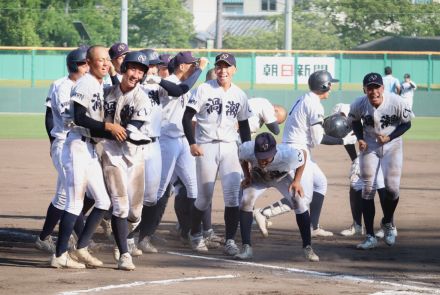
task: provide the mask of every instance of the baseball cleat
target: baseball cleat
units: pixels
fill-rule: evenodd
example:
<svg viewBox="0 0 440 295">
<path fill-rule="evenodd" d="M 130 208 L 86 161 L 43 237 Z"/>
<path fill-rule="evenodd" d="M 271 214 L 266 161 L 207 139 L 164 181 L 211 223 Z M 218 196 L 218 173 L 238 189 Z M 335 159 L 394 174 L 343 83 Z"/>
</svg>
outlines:
<svg viewBox="0 0 440 295">
<path fill-rule="evenodd" d="M 253 258 L 253 251 L 251 246 L 247 244 L 244 244 L 240 253 L 239 253 L 234 256 L 234 259 L 239 260 L 248 260 Z"/>
<path fill-rule="evenodd" d="M 375 237 L 371 235 L 367 235 L 365 240 L 361 243 L 357 245 L 357 249 L 359 249 L 366 250 L 375 248 L 377 245 L 377 241 L 376 237 Z"/>
<path fill-rule="evenodd" d="M 130 238 L 132 239 L 127 239 L 128 251 L 132 257 L 142 256 L 141 255 L 143 254 L 142 250 L 139 249 L 136 244 L 134 238 Z"/>
<path fill-rule="evenodd" d="M 70 255 L 67 251 L 57 258 L 56 255 L 53 255 L 50 264 L 50 266 L 54 268 L 64 268 L 79 269 L 83 269 L 87 267 L 82 263 L 75 261 Z"/>
<path fill-rule="evenodd" d="M 308 261 L 315 262 L 319 262 L 319 258 L 314 252 L 311 246 L 309 245 L 304 248 L 304 253 L 305 257 Z"/>
<path fill-rule="evenodd" d="M 85 248 L 78 249 L 74 251 L 74 253 L 80 262 L 81 262 L 90 267 L 98 267 L 103 265 L 103 262 L 101 261 L 97 258 L 91 255 L 88 251 L 87 247 L 83 247 Z"/>
<path fill-rule="evenodd" d="M 385 243 L 389 246 L 393 246 L 395 243 L 395 241 L 396 237 L 394 233 L 395 231 L 395 227 L 391 224 L 393 223 L 388 223 L 384 224 L 381 224 L 381 226 L 384 232 L 384 239 Z"/>
<path fill-rule="evenodd" d="M 327 231 L 320 227 L 319 223 L 317 229 L 315 229 L 311 228 L 311 237 L 326 237 L 333 236 L 333 233 L 329 231 Z"/>
<path fill-rule="evenodd" d="M 194 236 L 193 236 L 189 233 L 188 235 L 191 246 L 191 248 L 195 251 L 200 253 L 204 253 L 208 252 L 208 249 L 205 243 L 205 241 L 202 234 L 197 234 Z"/>
<path fill-rule="evenodd" d="M 158 253 L 158 251 L 156 247 L 152 244 L 151 239 L 149 236 L 146 236 L 143 240 L 138 243 L 138 248 L 145 253 Z"/>
<path fill-rule="evenodd" d="M 131 255 L 129 253 L 125 253 L 121 255 L 119 260 L 118 263 L 118 269 L 130 271 L 135 269 L 135 265 L 133 264 Z"/>
<path fill-rule="evenodd" d="M 342 231 L 339 233 L 343 236 L 357 236 L 364 235 L 364 229 L 362 226 L 355 223 L 353 223 L 349 228 Z"/>
<path fill-rule="evenodd" d="M 213 229 L 211 229 L 203 232 L 203 236 L 205 240 L 205 243 L 208 249 L 214 249 L 219 248 L 223 243 L 224 245 L 224 239 L 218 236 L 214 233 Z"/>
<path fill-rule="evenodd" d="M 382 239 L 383 237 L 384 239 L 384 231 L 382 228 L 378 230 L 375 234 L 376 238 Z M 394 225 L 393 228 L 393 233 L 396 238 L 398 235 L 397 229 Z"/>
<path fill-rule="evenodd" d="M 116 262 L 118 262 L 120 258 L 120 253 L 119 248 L 115 245 L 113 248 L 113 257 Z"/>
<path fill-rule="evenodd" d="M 266 216 L 262 214 L 261 209 L 255 209 L 253 212 L 253 214 L 255 221 L 257 224 L 260 231 L 264 238 L 267 238 L 268 236 L 268 229 L 267 231 L 268 224 L 268 220 Z"/>
<path fill-rule="evenodd" d="M 229 256 L 234 256 L 239 253 L 239 249 L 234 240 L 232 239 L 228 239 L 225 244 L 223 253 Z"/>
<path fill-rule="evenodd" d="M 45 239 L 43 240 L 42 241 L 38 235 L 35 242 L 35 247 L 40 250 L 50 254 L 54 254 L 55 252 L 56 246 L 51 236 L 50 235 Z"/>
</svg>

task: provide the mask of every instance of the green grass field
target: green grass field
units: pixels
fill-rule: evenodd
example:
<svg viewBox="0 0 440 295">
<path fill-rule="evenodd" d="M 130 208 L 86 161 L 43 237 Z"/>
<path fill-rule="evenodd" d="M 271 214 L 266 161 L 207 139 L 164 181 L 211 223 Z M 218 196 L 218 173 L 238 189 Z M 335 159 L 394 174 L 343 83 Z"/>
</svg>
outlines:
<svg viewBox="0 0 440 295">
<path fill-rule="evenodd" d="M 44 114 L 0 114 L 0 139 L 42 139 L 47 138 L 44 123 Z M 403 136 L 407 140 L 421 140 L 440 141 L 440 117 L 416 117 L 412 123 L 412 128 Z"/>
</svg>

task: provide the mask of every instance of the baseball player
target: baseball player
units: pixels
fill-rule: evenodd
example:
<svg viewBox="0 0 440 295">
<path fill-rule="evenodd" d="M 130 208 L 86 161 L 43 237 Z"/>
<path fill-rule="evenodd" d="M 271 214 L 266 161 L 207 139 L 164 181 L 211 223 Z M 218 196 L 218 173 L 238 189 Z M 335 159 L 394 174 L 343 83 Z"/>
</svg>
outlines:
<svg viewBox="0 0 440 295">
<path fill-rule="evenodd" d="M 360 153 L 359 157 L 361 176 L 363 182 L 362 199 L 362 210 L 367 235 L 365 240 L 356 247 L 360 249 L 370 249 L 376 247 L 377 241 L 373 230 L 375 210 L 374 197 L 376 189 L 374 184 L 377 179 L 379 168 L 382 169 L 384 179 L 386 194 L 382 204 L 384 215 L 381 224 L 384 234 L 385 243 L 390 246 L 394 245 L 396 238 L 392 221 L 399 199 L 399 190 L 403 156 L 401 136 L 411 127 L 412 112 L 400 97 L 392 93 L 384 92 L 384 85 L 381 75 L 377 73 L 369 73 L 363 78 L 363 83 L 365 95 L 356 99 L 350 106 L 349 120 L 358 140 Z"/>
<path fill-rule="evenodd" d="M 399 80 L 392 75 L 392 68 L 388 66 L 384 69 L 385 76 L 383 78 L 384 87 L 384 91 L 389 93 L 400 94 L 401 90 L 401 86 Z"/>
<path fill-rule="evenodd" d="M 287 114 L 285 110 L 282 106 L 278 105 L 272 105 L 267 99 L 263 98 L 249 98 L 249 104 L 254 115 L 249 119 L 251 134 L 256 134 L 259 129 L 265 124 L 266 126 L 273 134 L 278 135 L 280 131 L 279 128 L 279 124 L 281 124 L 285 121 Z"/>
<path fill-rule="evenodd" d="M 78 79 L 82 77 L 88 70 L 88 66 L 86 62 L 86 49 L 76 49 L 68 53 L 66 60 L 69 75 L 59 79 L 52 83 L 46 101 L 46 112 L 45 123 L 51 144 L 51 155 L 52 161 L 58 173 L 56 189 L 55 195 L 48 208 L 42 231 L 35 241 L 36 248 L 52 254 L 55 253 L 55 245 L 52 239 L 51 234 L 60 219 L 66 204 L 66 196 L 64 186 L 64 173 L 61 160 L 62 148 L 66 138 L 67 130 L 63 121 L 63 115 L 68 112 L 70 101 L 70 93 L 72 88 Z M 81 234 L 83 223 L 82 214 L 75 226 L 76 233 Z"/>
<path fill-rule="evenodd" d="M 125 56 L 129 51 L 129 48 L 127 44 L 118 42 L 118 43 L 113 44 L 109 50 L 109 55 L 111 60 L 111 64 L 110 68 L 109 73 L 112 83 L 112 85 L 116 85 L 120 83 L 122 76 L 121 66 L 124 60 Z"/>
<path fill-rule="evenodd" d="M 410 74 L 406 73 L 405 75 L 404 73 L 404 80 L 401 85 L 401 96 L 405 101 L 411 110 L 412 110 L 413 106 L 413 100 L 414 92 L 417 88 L 417 86 L 415 82 L 411 80 Z"/>
<path fill-rule="evenodd" d="M 145 253 L 158 253 L 157 249 L 151 242 L 151 237 L 155 231 L 165 209 L 168 197 L 163 197 L 158 200 L 158 191 L 161 178 L 157 176 L 162 174 L 162 157 L 159 139 L 161 135 L 161 128 L 163 113 L 160 97 L 169 97 L 167 96 L 179 97 L 189 91 L 196 81 L 196 71 L 188 79 L 177 85 L 170 81 L 163 79 L 158 76 L 158 66 L 162 63 L 157 52 L 151 49 L 147 49 L 143 51 L 149 60 L 149 68 L 147 77 L 142 86 L 148 97 L 152 107 L 150 116 L 151 118 L 151 124 L 142 126 L 142 132 L 151 139 L 151 143 L 144 146 L 145 174 L 145 188 L 142 213 L 141 221 L 138 227 L 139 233 L 138 247 Z M 134 232 L 129 234 L 129 238 L 133 238 Z M 165 196 L 169 194 L 163 194 Z"/>
<path fill-rule="evenodd" d="M 216 80 L 210 80 L 199 86 L 188 102 L 182 121 L 184 131 L 190 146 L 191 154 L 196 157 L 198 195 L 191 212 L 191 229 L 189 237 L 192 249 L 199 252 L 204 252 L 208 251 L 202 235 L 201 220 L 203 213 L 211 205 L 215 181 L 218 173 L 220 174 L 224 196 L 225 208 L 224 216 L 225 220 L 226 241 L 224 251 L 226 255 L 234 256 L 239 250 L 234 240 L 239 220 L 239 198 L 241 169 L 238 156 L 236 125 L 238 121 L 240 135 L 242 142 L 250 141 L 250 132 L 248 118 L 252 115 L 246 94 L 231 81 L 237 69 L 235 57 L 229 53 L 222 53 L 216 56 L 215 65 Z M 195 114 L 197 119 L 196 132 L 197 143 L 194 137 L 191 120 Z"/>
<path fill-rule="evenodd" d="M 327 179 L 311 155 L 311 149 L 319 144 L 335 145 L 336 144 L 352 144 L 356 141 L 354 135 L 348 135 L 342 139 L 326 135 L 323 128 L 324 110 L 320 100 L 329 98 L 332 83 L 339 82 L 333 78 L 329 72 L 324 70 L 315 72 L 309 77 L 308 82 L 310 91 L 296 100 L 289 113 L 286 121 L 283 136 L 283 143 L 289 144 L 298 149 L 305 149 L 307 152 L 307 161 L 302 178 L 302 185 L 306 195 L 313 195 L 309 206 L 312 229 L 311 233 L 312 237 L 323 236 L 333 236 L 332 232 L 327 231 L 320 227 L 319 223 L 319 219 L 324 199 L 327 189 Z M 263 236 L 268 237 L 267 225 L 269 218 L 291 211 L 291 205 L 284 199 L 262 209 L 254 209 L 254 215 L 255 219 Z"/>
<path fill-rule="evenodd" d="M 121 66 L 122 79 L 120 84 L 105 90 L 105 122 L 118 124 L 127 129 L 127 141 L 121 142 L 114 140 L 103 139 L 103 144 L 102 162 L 106 186 L 111 198 L 113 207 L 112 218 L 112 227 L 119 254 L 118 261 L 118 268 L 124 270 L 131 270 L 135 269 L 127 244 L 128 228 L 127 218 L 132 224 L 140 221 L 141 216 L 144 186 L 144 162 L 142 145 L 150 141 L 148 137 L 141 133 L 140 128 L 145 124 L 149 124 L 149 117 L 151 106 L 145 93 L 138 83 L 148 71 L 148 60 L 145 54 L 141 52 L 128 52 Z"/>
<path fill-rule="evenodd" d="M 314 252 L 311 246 L 311 238 L 310 219 L 307 202 L 311 200 L 311 195 L 307 196 L 304 193 L 301 186 L 301 177 L 305 167 L 306 157 L 306 150 L 298 150 L 287 144 L 281 144 L 277 145 L 275 139 L 272 134 L 266 132 L 258 135 L 255 140 L 243 143 L 239 149 L 239 157 L 242 161 L 242 165 L 244 176 L 242 183 L 243 191 L 243 195 L 240 206 L 240 228 L 243 246 L 241 253 L 235 255 L 234 258 L 242 260 L 251 259 L 253 255 L 251 244 L 251 229 L 253 218 L 253 209 L 256 199 L 268 188 L 273 187 L 277 189 L 291 205 L 295 212 L 297 222 L 303 242 L 303 246 L 305 257 L 310 261 L 319 261 L 319 257 Z"/>
<path fill-rule="evenodd" d="M 163 54 L 159 55 L 159 59 L 160 59 L 162 63 L 158 65 L 158 75 L 162 78 L 164 79 L 171 75 L 171 74 L 168 69 L 169 64 L 171 59 L 171 55 L 169 54 Z"/>
<path fill-rule="evenodd" d="M 87 62 L 91 70 L 81 78 L 74 87 L 71 96 L 71 109 L 74 125 L 69 132 L 63 149 L 62 160 L 66 175 L 66 184 L 67 200 L 66 207 L 60 222 L 56 252 L 51 261 L 51 266 L 57 268 L 84 268 L 86 264 L 91 267 L 100 266 L 104 263 L 89 253 L 87 247 L 90 240 L 104 214 L 110 208 L 110 199 L 105 186 L 101 166 L 96 151 L 95 144 L 98 137 L 102 137 L 109 131 L 113 137 L 122 142 L 126 139 L 126 131 L 121 125 L 104 122 L 103 79 L 108 73 L 110 59 L 106 48 L 102 46 L 91 46 L 87 52 Z M 83 198 L 87 187 L 95 200 L 95 205 L 88 217 L 83 231 L 79 237 L 76 247 L 75 254 L 80 262 L 73 261 L 67 252 L 68 242 L 77 218 L 83 207 Z"/>
</svg>

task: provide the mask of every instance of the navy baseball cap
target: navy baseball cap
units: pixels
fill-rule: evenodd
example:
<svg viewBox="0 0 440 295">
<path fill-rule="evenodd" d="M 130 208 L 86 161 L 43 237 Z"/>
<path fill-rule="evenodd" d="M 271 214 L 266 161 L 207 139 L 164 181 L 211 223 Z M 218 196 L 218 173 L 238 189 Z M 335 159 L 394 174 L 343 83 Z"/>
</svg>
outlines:
<svg viewBox="0 0 440 295">
<path fill-rule="evenodd" d="M 226 63 L 230 66 L 236 66 L 236 61 L 234 55 L 233 55 L 229 53 L 220 53 L 220 54 L 216 56 L 215 61 L 215 65 L 222 61 Z"/>
<path fill-rule="evenodd" d="M 276 148 L 276 141 L 273 135 L 267 132 L 264 132 L 256 136 L 255 141 L 254 149 L 255 157 L 260 160 L 267 159 L 274 157 L 277 151 Z"/>
<path fill-rule="evenodd" d="M 123 43 L 114 43 L 109 50 L 109 55 L 111 59 L 114 59 L 119 57 L 120 56 L 129 52 L 129 48 L 127 44 Z"/>
<path fill-rule="evenodd" d="M 171 57 L 171 55 L 169 54 L 161 54 L 160 56 L 159 54 L 159 59 L 163 62 L 160 64 L 164 66 L 167 67 L 170 61 Z"/>
<path fill-rule="evenodd" d="M 194 57 L 190 51 L 183 51 L 185 52 L 180 52 L 175 56 L 174 61 L 174 67 L 177 67 L 182 64 L 190 64 L 195 63 L 198 59 Z"/>
<path fill-rule="evenodd" d="M 363 80 L 363 86 L 366 87 L 370 85 L 375 85 L 382 86 L 383 84 L 383 80 L 381 75 L 377 73 L 370 73 L 366 75 Z"/>
</svg>

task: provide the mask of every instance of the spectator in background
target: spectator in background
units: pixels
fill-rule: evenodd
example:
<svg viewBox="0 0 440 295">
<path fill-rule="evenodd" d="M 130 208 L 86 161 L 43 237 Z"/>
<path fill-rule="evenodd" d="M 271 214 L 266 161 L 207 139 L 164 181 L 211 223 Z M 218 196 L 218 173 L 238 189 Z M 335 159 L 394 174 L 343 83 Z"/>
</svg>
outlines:
<svg viewBox="0 0 440 295">
<path fill-rule="evenodd" d="M 401 86 L 399 80 L 396 78 L 392 76 L 392 68 L 388 66 L 384 69 L 385 76 L 383 78 L 384 91 L 390 93 L 394 93 L 400 95 L 401 90 Z"/>
<path fill-rule="evenodd" d="M 405 101 L 410 109 L 412 110 L 413 104 L 413 100 L 414 92 L 417 88 L 417 85 L 411 80 L 410 76 L 411 75 L 407 73 L 405 74 L 404 75 L 404 80 L 401 85 L 401 95 L 402 97 Z"/>
</svg>

